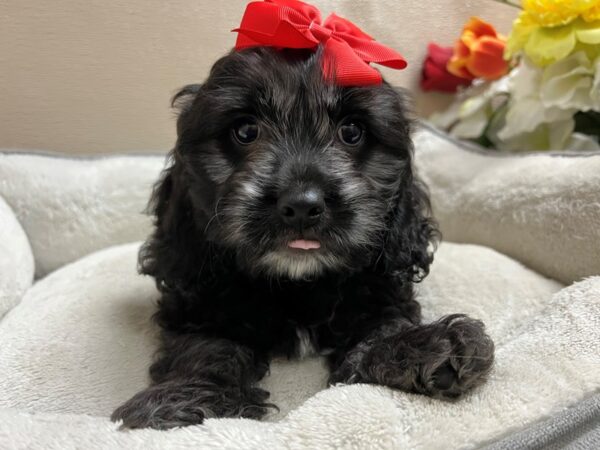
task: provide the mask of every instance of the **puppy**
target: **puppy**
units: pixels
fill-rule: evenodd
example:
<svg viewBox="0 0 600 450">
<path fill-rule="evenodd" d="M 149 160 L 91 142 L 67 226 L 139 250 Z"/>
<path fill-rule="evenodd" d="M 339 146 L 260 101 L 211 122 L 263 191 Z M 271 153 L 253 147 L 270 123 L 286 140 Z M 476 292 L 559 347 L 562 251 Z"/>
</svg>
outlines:
<svg viewBox="0 0 600 450">
<path fill-rule="evenodd" d="M 329 383 L 371 383 L 445 399 L 456 398 L 483 381 L 492 366 L 494 346 L 480 322 L 461 315 L 451 315 L 431 324 L 420 323 L 420 309 L 413 292 L 413 284 L 427 275 L 438 233 L 430 214 L 427 193 L 413 171 L 410 126 L 402 95 L 388 84 L 345 88 L 324 80 L 320 62 L 323 53 L 257 47 L 231 53 L 216 62 L 205 84 L 185 86 L 173 99 L 179 111 L 177 143 L 170 156 L 170 163 L 155 189 L 151 205 L 155 218 L 155 230 L 140 252 L 141 272 L 154 277 L 161 296 L 155 317 L 162 331 L 162 344 L 150 369 L 151 385 L 118 408 L 111 417 L 129 428 L 151 427 L 161 429 L 201 423 L 206 417 L 261 417 L 268 411 L 268 393 L 255 385 L 267 373 L 271 356 L 301 357 L 309 351 L 326 355 L 331 372 Z"/>
</svg>

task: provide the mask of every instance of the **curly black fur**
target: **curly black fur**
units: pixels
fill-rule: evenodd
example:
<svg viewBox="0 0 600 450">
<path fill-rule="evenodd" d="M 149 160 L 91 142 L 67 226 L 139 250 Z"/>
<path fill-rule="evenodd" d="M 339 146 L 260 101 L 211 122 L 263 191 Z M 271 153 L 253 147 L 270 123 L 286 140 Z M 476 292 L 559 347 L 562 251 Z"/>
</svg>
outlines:
<svg viewBox="0 0 600 450">
<path fill-rule="evenodd" d="M 111 417 L 129 428 L 147 427 L 164 428 L 200 423 L 207 417 L 260 417 L 266 412 L 268 393 L 254 386 L 268 371 L 269 358 L 277 354 L 300 356 L 308 349 L 328 355 L 332 373 L 330 382 L 375 383 L 443 398 L 453 398 L 483 381 L 493 362 L 493 345 L 480 322 L 455 314 L 432 324 L 420 325 L 420 307 L 414 298 L 412 282 L 420 281 L 428 272 L 438 234 L 430 213 L 427 193 L 413 172 L 410 127 L 402 95 L 386 83 L 378 86 L 342 88 L 322 79 L 318 54 L 257 48 L 229 54 L 217 62 L 205 84 L 187 86 L 174 97 L 174 105 L 179 109 L 178 140 L 169 164 L 155 190 L 151 206 L 156 219 L 155 230 L 140 252 L 141 272 L 153 276 L 162 295 L 156 319 L 163 331 L 162 346 L 150 371 L 152 384 L 116 410 Z M 288 189 L 315 185 L 324 192 L 325 211 L 317 223 L 298 229 L 285 225 L 277 211 L 277 199 Z M 251 115 L 260 126 L 260 138 L 245 147 L 233 140 L 231 130 L 240 119 Z M 366 136 L 359 146 L 349 147 L 338 138 L 338 126 L 349 117 L 365 126 Z M 300 238 L 320 241 L 320 250 L 290 250 L 286 243 Z"/>
</svg>

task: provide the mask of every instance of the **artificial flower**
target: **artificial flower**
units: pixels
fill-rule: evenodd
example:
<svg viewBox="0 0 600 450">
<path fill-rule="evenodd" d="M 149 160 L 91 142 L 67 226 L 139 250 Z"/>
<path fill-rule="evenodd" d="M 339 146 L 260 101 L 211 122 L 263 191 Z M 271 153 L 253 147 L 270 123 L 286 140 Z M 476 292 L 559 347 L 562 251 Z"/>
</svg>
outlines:
<svg viewBox="0 0 600 450">
<path fill-rule="evenodd" d="M 457 99 L 446 111 L 432 115 L 429 120 L 437 126 L 443 129 L 449 130 L 450 134 L 460 139 L 480 139 L 483 135 L 490 122 L 498 110 L 506 102 L 509 85 L 509 77 L 504 77 L 494 82 L 477 82 L 471 87 L 459 94 Z"/>
<path fill-rule="evenodd" d="M 449 72 L 456 76 L 468 79 L 482 78 L 488 80 L 495 80 L 506 74 L 510 68 L 504 58 L 506 42 L 504 38 L 497 33 L 494 27 L 478 18 L 473 16 L 465 26 L 461 36 L 454 48 L 454 53 L 447 67 Z"/>
<path fill-rule="evenodd" d="M 600 0 L 524 0 L 523 5 L 524 9 L 514 23 L 512 32 L 509 36 L 505 54 L 508 60 L 522 50 L 536 65 L 544 66 L 551 64 L 566 57 L 575 51 L 584 50 L 592 60 L 600 54 Z"/>
<path fill-rule="evenodd" d="M 566 105 L 552 105 L 544 104 L 542 97 L 541 87 L 544 75 L 544 71 L 525 58 L 517 69 L 511 72 L 509 89 L 511 96 L 505 118 L 505 124 L 498 133 L 499 142 L 513 141 L 520 136 L 531 134 L 538 130 L 538 135 L 541 124 L 560 123 L 571 119 L 577 110 L 576 108 L 563 107 Z M 552 141 L 556 144 L 556 138 Z"/>
<path fill-rule="evenodd" d="M 596 0 L 523 0 L 523 8 L 525 12 L 541 26 L 550 27 L 565 25 L 571 22 L 580 16 L 585 20 L 589 22 L 600 20 L 600 1 Z"/>
<path fill-rule="evenodd" d="M 462 104 L 458 115 L 460 119 L 451 130 L 451 134 L 456 137 L 462 139 L 469 139 L 476 140 L 483 136 L 494 110 L 490 107 L 488 98 L 480 97 L 467 100 Z"/>
<path fill-rule="evenodd" d="M 505 125 L 498 135 L 501 140 L 509 140 L 526 133 L 530 133 L 539 128 L 541 124 L 550 124 L 564 121 L 573 117 L 577 111 L 586 111 L 600 109 L 600 95 L 595 92 L 594 83 L 597 76 L 597 67 L 600 68 L 600 58 L 596 64 L 589 61 L 585 53 L 580 52 L 572 55 L 545 68 L 536 67 L 528 58 L 524 58 L 520 66 L 512 71 L 510 90 L 512 98 L 509 103 L 505 121 Z"/>
<path fill-rule="evenodd" d="M 574 151 L 595 151 L 600 150 L 600 145 L 597 140 L 589 136 L 574 132 L 575 126 L 575 121 L 571 118 L 552 123 L 543 123 L 530 132 L 523 133 L 507 139 L 492 139 L 496 148 L 501 151 L 520 152 L 561 150 Z"/>
<path fill-rule="evenodd" d="M 428 51 L 426 59 L 423 66 L 421 82 L 421 86 L 424 91 L 437 91 L 453 93 L 456 92 L 459 86 L 467 86 L 471 84 L 471 80 L 458 77 L 450 73 L 447 69 L 447 65 L 453 53 L 452 47 L 442 47 L 434 43 L 430 43 L 428 47 Z"/>
<path fill-rule="evenodd" d="M 566 149 L 567 144 L 574 131 L 575 124 L 573 118 L 569 118 L 550 124 L 546 123 L 542 123 L 532 130 L 508 137 L 499 137 L 494 142 L 499 150 L 515 152 L 532 151 L 544 151 L 560 149 Z"/>
<path fill-rule="evenodd" d="M 563 109 L 574 109 L 581 111 L 600 110 L 600 97 L 594 84 L 594 80 L 598 78 L 598 70 L 600 66 L 600 57 L 597 64 L 589 59 L 585 52 L 578 52 L 549 66 L 544 69 L 540 87 L 540 96 L 543 104 L 548 108 L 557 107 Z"/>
<path fill-rule="evenodd" d="M 454 103 L 445 111 L 431 117 L 432 122 L 454 136 L 502 151 L 544 151 L 553 150 L 600 151 L 600 0 L 523 0 L 524 10 L 515 23 L 505 52 L 506 56 L 522 53 L 517 65 L 511 72 L 492 83 L 477 78 L 471 87 L 459 92 Z M 493 26 L 473 18 L 467 25 L 448 65 L 449 72 L 471 78 L 476 77 L 468 60 L 474 53 L 474 42 L 492 34 Z"/>
</svg>

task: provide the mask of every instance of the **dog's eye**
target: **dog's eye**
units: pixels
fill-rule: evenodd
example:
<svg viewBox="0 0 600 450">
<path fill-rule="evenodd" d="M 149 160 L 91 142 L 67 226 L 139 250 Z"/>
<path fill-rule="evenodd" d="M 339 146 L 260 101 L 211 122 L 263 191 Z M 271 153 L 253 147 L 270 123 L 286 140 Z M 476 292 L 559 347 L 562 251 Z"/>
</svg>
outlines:
<svg viewBox="0 0 600 450">
<path fill-rule="evenodd" d="M 347 121 L 340 126 L 338 130 L 338 136 L 341 141 L 346 145 L 351 146 L 358 146 L 362 142 L 365 131 L 364 126 L 360 123 L 356 121 Z"/>
<path fill-rule="evenodd" d="M 247 145 L 257 140 L 259 133 L 259 127 L 255 119 L 251 118 L 245 118 L 237 121 L 234 125 L 232 132 L 233 136 L 237 142 L 243 145 Z"/>
</svg>

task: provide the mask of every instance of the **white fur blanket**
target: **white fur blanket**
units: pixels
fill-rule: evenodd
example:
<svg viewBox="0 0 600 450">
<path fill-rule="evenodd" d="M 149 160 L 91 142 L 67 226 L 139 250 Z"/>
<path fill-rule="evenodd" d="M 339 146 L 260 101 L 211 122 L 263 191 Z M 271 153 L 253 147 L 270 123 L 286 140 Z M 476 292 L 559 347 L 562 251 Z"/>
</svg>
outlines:
<svg viewBox="0 0 600 450">
<path fill-rule="evenodd" d="M 517 259 L 547 276 L 569 283 L 587 276 L 600 274 L 600 153 L 558 154 L 514 154 L 465 152 L 460 146 L 438 133 L 422 132 L 415 135 L 417 165 L 424 180 L 430 188 L 434 211 L 447 240 L 480 244 L 489 246 Z"/>
<path fill-rule="evenodd" d="M 154 329 L 149 321 L 157 295 L 151 280 L 135 274 L 137 243 L 113 246 L 145 237 L 150 223 L 141 214 L 151 184 L 163 164 L 160 157 L 113 158 L 98 160 L 65 160 L 36 156 L 0 155 L 0 194 L 9 206 L 0 203 L 0 309 L 10 310 L 0 321 L 0 448 L 305 448 L 475 448 L 544 418 L 596 392 L 600 387 L 600 276 L 591 277 L 566 287 L 491 249 L 474 245 L 444 243 L 439 249 L 430 276 L 418 287 L 426 321 L 450 312 L 464 312 L 484 320 L 497 344 L 497 361 L 489 382 L 457 402 L 449 403 L 363 384 L 324 389 L 325 371 L 319 358 L 297 362 L 277 361 L 265 383 L 282 411 L 261 422 L 242 419 L 209 419 L 204 425 L 163 432 L 148 430 L 121 432 L 107 418 L 113 408 L 146 384 L 146 372 L 154 346 Z M 554 188 L 543 184 L 524 187 L 521 174 L 497 171 L 491 189 L 509 192 L 518 185 L 522 204 L 514 205 L 515 195 L 494 196 L 497 211 L 505 204 L 508 219 L 489 218 L 477 212 L 493 195 L 484 193 L 490 175 L 477 175 L 494 169 L 495 164 L 480 164 L 470 178 L 463 173 L 482 155 L 468 153 L 428 133 L 417 136 L 419 169 L 431 185 L 436 212 L 452 198 L 457 210 L 443 209 L 441 220 L 443 232 L 457 235 L 461 218 L 480 242 L 496 247 L 505 245 L 512 255 L 544 273 L 555 270 L 563 282 L 600 272 L 592 266 L 571 266 L 569 251 L 554 244 L 552 233 L 513 237 L 521 246 L 506 242 L 504 229 L 524 211 L 538 216 L 517 222 L 523 233 L 561 216 L 566 242 L 593 234 L 573 211 L 573 203 L 563 210 L 558 202 L 550 217 L 543 216 L 550 210 L 539 207 L 539 191 L 549 192 Z M 600 205 L 592 201 L 581 202 L 586 222 L 591 217 L 600 220 Z M 586 261 L 592 261 L 599 242 L 573 248 Z M 574 175 L 566 170 L 545 183 L 563 182 Z M 34 257 L 38 277 L 57 269 L 31 286 Z M 542 167 L 552 165 L 552 156 L 534 156 Z M 600 157 L 588 157 L 585 164 L 600 169 Z M 508 158 L 515 167 L 528 159 Z M 560 257 L 559 251 L 567 252 L 562 261 L 543 261 Z M 449 170 L 438 176 L 442 162 Z M 519 256 L 534 251 L 530 260 Z M 460 195 L 468 207 L 455 200 Z M 460 240 L 469 242 L 466 231 Z"/>
</svg>

